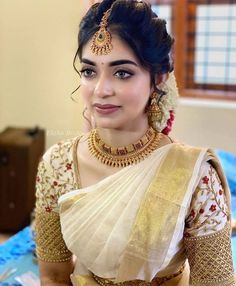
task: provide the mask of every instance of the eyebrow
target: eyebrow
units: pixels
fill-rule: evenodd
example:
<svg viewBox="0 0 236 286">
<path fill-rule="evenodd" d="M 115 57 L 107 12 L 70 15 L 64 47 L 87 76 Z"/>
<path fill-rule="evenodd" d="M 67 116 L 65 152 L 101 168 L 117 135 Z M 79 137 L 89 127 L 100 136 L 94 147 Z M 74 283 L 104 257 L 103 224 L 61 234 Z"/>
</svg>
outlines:
<svg viewBox="0 0 236 286">
<path fill-rule="evenodd" d="M 130 60 L 122 59 L 123 60 L 118 60 L 110 62 L 109 65 L 110 67 L 114 66 L 127 64 L 131 64 L 135 66 L 138 66 L 137 63 L 134 62 Z M 96 63 L 92 61 L 85 58 L 82 58 L 81 61 L 81 63 L 90 64 L 88 65 L 96 66 Z"/>
</svg>

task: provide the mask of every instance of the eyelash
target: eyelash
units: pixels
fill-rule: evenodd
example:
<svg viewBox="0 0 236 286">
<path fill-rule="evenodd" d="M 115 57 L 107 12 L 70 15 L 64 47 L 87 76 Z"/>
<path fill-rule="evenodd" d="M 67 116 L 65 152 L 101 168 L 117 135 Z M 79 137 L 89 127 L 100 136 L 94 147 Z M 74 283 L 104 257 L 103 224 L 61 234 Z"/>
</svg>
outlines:
<svg viewBox="0 0 236 286">
<path fill-rule="evenodd" d="M 91 78 L 93 76 L 91 75 L 86 75 L 85 73 L 89 71 L 90 72 L 96 73 L 95 72 L 95 71 L 89 68 L 83 68 L 85 69 L 81 69 L 80 72 L 81 76 L 83 76 L 87 78 Z"/>
<path fill-rule="evenodd" d="M 124 80 L 128 79 L 134 75 L 135 74 L 131 72 L 126 70 L 119 70 L 115 72 L 115 74 L 120 73 L 122 73 L 127 75 L 129 76 L 122 77 L 118 77 L 123 80 Z"/>
<path fill-rule="evenodd" d="M 126 70 L 118 70 L 113 74 L 116 75 L 119 79 L 124 80 L 128 79 L 134 75 L 135 74 L 131 72 Z M 92 78 L 96 72 L 93 69 L 89 68 L 83 68 L 85 69 L 81 69 L 80 72 L 81 76 L 84 76 L 86 78 Z M 125 77 L 121 77 L 117 76 L 118 73 L 122 73 L 125 74 Z M 90 72 L 90 75 L 86 75 L 86 72 Z M 93 75 L 91 74 L 92 72 L 93 74 Z"/>
</svg>

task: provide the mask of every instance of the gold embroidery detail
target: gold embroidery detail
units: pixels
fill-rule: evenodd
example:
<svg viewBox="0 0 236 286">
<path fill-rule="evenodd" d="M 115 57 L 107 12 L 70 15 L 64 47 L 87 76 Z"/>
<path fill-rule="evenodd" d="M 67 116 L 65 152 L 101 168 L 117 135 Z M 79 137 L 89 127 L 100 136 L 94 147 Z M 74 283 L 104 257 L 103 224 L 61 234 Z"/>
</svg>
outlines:
<svg viewBox="0 0 236 286">
<path fill-rule="evenodd" d="M 161 285 L 166 282 L 178 276 L 183 273 L 185 265 L 182 265 L 179 270 L 175 273 L 171 275 L 163 277 L 156 277 L 150 282 L 146 282 L 141 280 L 125 281 L 127 282 L 114 283 L 108 279 L 106 279 L 99 277 L 94 274 L 93 275 L 94 278 L 96 282 L 100 285 L 104 286 L 108 285 L 125 286 L 157 286 Z"/>
<path fill-rule="evenodd" d="M 233 264 L 232 260 L 230 228 L 228 223 L 222 230 L 212 234 L 199 237 L 189 238 L 184 239 L 185 246 L 190 266 L 190 272 L 191 274 L 190 279 L 193 286 L 214 286 L 218 285 L 223 286 L 231 286 L 235 285 Z"/>
<path fill-rule="evenodd" d="M 36 253 L 38 258 L 44 261 L 51 262 L 61 262 L 66 261 L 70 259 L 72 255 L 70 251 L 68 250 L 62 237 L 60 223 L 59 218 L 59 214 L 54 212 L 47 213 L 45 212 L 36 212 L 35 226 L 36 230 Z"/>
</svg>

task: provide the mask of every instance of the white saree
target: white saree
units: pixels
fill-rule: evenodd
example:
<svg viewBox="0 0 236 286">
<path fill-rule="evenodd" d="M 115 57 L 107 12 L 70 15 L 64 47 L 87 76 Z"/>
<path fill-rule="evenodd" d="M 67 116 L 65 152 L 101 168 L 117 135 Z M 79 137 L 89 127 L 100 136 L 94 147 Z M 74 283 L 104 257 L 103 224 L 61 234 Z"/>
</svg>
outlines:
<svg viewBox="0 0 236 286">
<path fill-rule="evenodd" d="M 193 192 L 196 188 L 199 181 L 201 163 L 210 156 L 206 149 L 200 149 L 173 143 L 160 148 L 153 152 L 148 158 L 133 166 L 126 167 L 96 184 L 86 188 L 78 189 L 62 195 L 59 199 L 59 212 L 63 237 L 68 248 L 77 258 L 75 268 L 71 278 L 74 285 L 98 285 L 95 280 L 91 278 L 93 273 L 99 277 L 106 278 L 116 283 L 124 281 L 138 280 L 150 281 L 156 276 L 160 277 L 167 276 L 177 273 L 186 260 L 183 238 L 183 234 L 185 226 L 185 219 L 190 205 Z M 188 273 L 186 273 L 184 282 L 162 285 L 187 285 Z M 225 184 L 226 194 L 229 203 L 229 196 L 227 187 Z M 222 177 L 223 183 L 225 183 L 224 177 Z"/>
</svg>

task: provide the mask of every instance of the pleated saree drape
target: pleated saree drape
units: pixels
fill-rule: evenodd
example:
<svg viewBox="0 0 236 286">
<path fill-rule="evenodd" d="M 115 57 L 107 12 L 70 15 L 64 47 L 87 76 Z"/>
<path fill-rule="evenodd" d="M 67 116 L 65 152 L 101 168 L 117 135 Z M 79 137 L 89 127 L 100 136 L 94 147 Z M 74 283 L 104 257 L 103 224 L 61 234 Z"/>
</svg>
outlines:
<svg viewBox="0 0 236 286">
<path fill-rule="evenodd" d="M 195 148 L 175 143 L 159 148 L 143 161 L 133 166 L 129 166 L 106 178 L 94 185 L 73 191 L 61 196 L 59 200 L 61 224 L 64 239 L 68 247 L 77 257 L 76 265 L 72 277 L 73 285 L 99 285 L 92 278 L 92 273 L 100 277 L 107 278 L 115 282 L 129 281 L 138 279 L 150 282 L 155 276 L 167 276 L 177 272 L 186 259 L 183 244 L 183 235 L 185 218 L 191 199 L 192 194 L 198 182 L 201 163 L 208 157 L 206 149 Z M 180 284 L 180 277 L 162 285 L 188 285 Z M 183 279 L 187 279 L 188 273 Z"/>
</svg>

